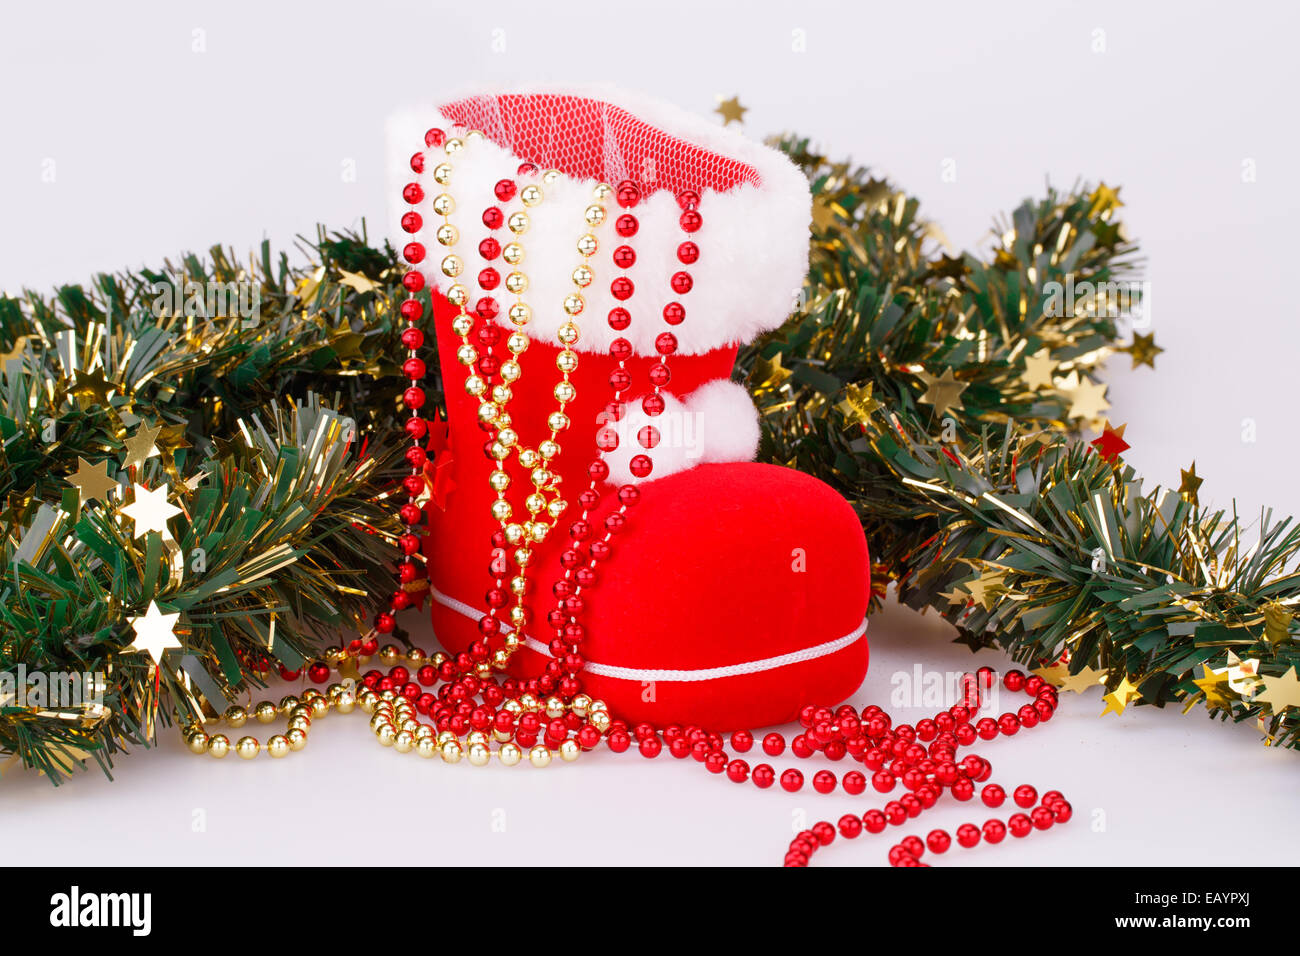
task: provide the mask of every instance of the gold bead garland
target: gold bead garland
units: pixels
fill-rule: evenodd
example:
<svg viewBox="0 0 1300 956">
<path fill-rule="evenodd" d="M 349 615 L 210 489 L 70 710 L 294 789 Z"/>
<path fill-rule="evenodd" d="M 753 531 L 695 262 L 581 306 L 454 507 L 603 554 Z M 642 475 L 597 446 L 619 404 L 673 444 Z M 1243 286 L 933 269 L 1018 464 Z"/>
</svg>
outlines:
<svg viewBox="0 0 1300 956">
<path fill-rule="evenodd" d="M 604 202 L 612 193 L 612 187 L 600 182 L 593 189 L 593 201 L 584 211 L 586 229 L 575 246 L 583 259 L 570 275 L 575 291 L 564 298 L 563 307 L 568 319 L 558 330 L 557 337 L 564 348 L 557 357 L 557 366 L 561 372 L 561 380 L 554 389 L 554 395 L 559 402 L 561 419 L 557 421 L 553 415 L 547 425 L 559 424 L 565 429 L 569 424 L 567 417 L 563 417 L 565 403 L 576 399 L 576 393 L 569 376 L 577 368 L 578 356 L 572 347 L 580 339 L 580 330 L 575 320 L 586 309 L 585 291 L 596 278 L 589 262 L 599 249 L 599 240 L 592 230 L 602 225 L 608 216 Z M 562 500 L 562 506 L 549 512 L 548 531 L 553 531 L 567 506 Z M 555 440 L 559 431 L 553 427 L 550 442 L 559 450 Z"/>
<path fill-rule="evenodd" d="M 509 618 L 513 629 L 503 636 L 504 648 L 494 655 L 493 665 L 502 670 L 520 643 L 518 633 L 528 621 L 524 604 L 528 591 L 527 567 L 533 554 L 529 545 L 544 542 L 569 505 L 560 495 L 559 478 L 550 469 L 550 464 L 561 452 L 558 436 L 571 425 L 565 408 L 578 397 L 570 376 L 578 368 L 579 356 L 571 347 L 581 338 L 576 319 L 586 306 L 582 293 L 595 277 L 588 262 L 598 249 L 598 239 L 587 231 L 577 245 L 583 260 L 571 274 L 576 291 L 565 298 L 563 306 L 568 318 L 556 334 L 562 348 L 555 360 L 562 378 L 552 391 L 559 408 L 546 417 L 549 434 L 535 449 L 517 445 L 518 463 L 528 471 L 534 490 L 523 502 L 529 516 L 525 523 L 509 522 L 512 512 L 504 493 L 512 481 L 505 468 L 509 445 L 518 442 L 511 428 L 504 449 L 493 447 L 495 469 L 489 479 L 499 499 L 493 506 L 507 544 L 516 548 L 511 556 L 518 570 L 509 583 L 515 601 Z M 516 328 L 506 342 L 513 357 L 502 365 L 501 374 L 506 382 L 517 380 L 521 371 L 516 357 L 527 347 L 526 325 L 532 312 L 520 298 L 506 313 Z M 525 212 L 511 214 L 507 222 L 515 238 L 501 251 L 506 263 L 516 267 L 524 258 L 524 248 L 519 239 L 532 223 Z M 600 183 L 594 189 L 594 201 L 584 212 L 590 229 L 602 224 L 607 213 L 601 202 L 612 192 L 609 186 Z M 509 430 L 510 418 L 507 407 L 512 397 L 507 386 L 494 388 L 495 420 Z M 519 191 L 521 202 L 530 207 L 538 205 L 545 196 L 540 186 L 529 184 Z M 527 288 L 527 278 L 517 270 L 507 277 L 506 287 L 517 294 Z M 541 178 L 548 185 L 561 174 L 556 170 L 548 170 Z"/>
<path fill-rule="evenodd" d="M 576 319 L 586 305 L 582 293 L 595 277 L 588 263 L 599 247 L 594 233 L 586 231 L 577 244 L 583 260 L 571 275 L 576 291 L 565 298 L 563 305 L 568 318 L 556 335 L 563 347 L 555 360 L 562 378 L 552 391 L 559 407 L 546 418 L 550 435 L 533 450 L 520 442 L 508 409 L 513 396 L 510 385 L 523 375 L 518 359 L 531 343 L 525 331 L 533 312 L 522 296 L 529 286 L 528 276 L 519 268 L 526 255 L 521 239 L 532 223 L 528 210 L 539 206 L 546 196 L 542 186 L 530 182 L 517 192 L 524 209 L 511 213 L 505 222 L 514 238 L 502 248 L 502 260 L 512 268 L 503 284 L 516 298 L 506 314 L 514 328 L 505 341 L 510 356 L 500 367 L 501 384 L 490 388 L 474 368 L 480 357 L 469 337 L 475 322 L 468 312 L 469 292 L 457 282 L 447 290 L 447 299 L 459 310 L 451 328 L 462 340 L 455 357 L 468 371 L 464 386 L 468 395 L 480 399 L 478 419 L 497 428 L 497 437 L 489 447 L 494 467 L 488 478 L 496 497 L 489 507 L 508 545 L 514 549 L 509 556 L 517 571 L 510 576 L 509 589 L 515 601 L 510 613 L 511 630 L 502 635 L 503 647 L 495 652 L 490 666 L 479 666 L 479 676 L 504 669 L 522 641 L 519 635 L 527 622 L 528 566 L 533 555 L 530 545 L 544 542 L 567 508 L 549 463 L 560 453 L 559 434 L 571 425 L 565 409 L 578 396 L 569 376 L 578 368 L 578 355 L 571 347 L 581 338 Z M 534 490 L 523 501 L 529 516 L 525 522 L 512 521 L 515 512 L 506 495 L 512 481 L 506 465 L 512 451 L 528 474 Z M 449 219 L 457 204 L 448 191 L 435 196 L 432 207 L 444 219 L 434 236 L 446 247 L 457 243 L 461 233 Z M 583 213 L 589 231 L 601 225 L 608 215 L 603 202 L 613 191 L 604 183 L 595 186 L 593 200 Z M 464 262 L 450 252 L 439 263 L 443 274 L 455 280 L 464 272 Z M 434 167 L 434 180 L 444 187 L 450 185 L 454 169 L 448 161 Z M 449 156 L 459 152 L 464 144 L 453 136 L 443 146 Z M 541 176 L 547 186 L 562 174 L 550 169 Z M 482 138 L 481 132 L 470 130 L 465 139 L 475 141 Z M 498 588 L 506 585 L 505 577 L 497 577 Z"/>
<path fill-rule="evenodd" d="M 354 692 L 350 683 L 332 683 L 324 693 L 309 687 L 300 696 L 287 695 L 277 704 L 266 700 L 253 707 L 231 706 L 218 719 L 234 729 L 243 728 L 250 719 L 266 724 L 283 715 L 289 718 L 286 733 L 274 735 L 263 744 L 249 734 L 232 743 L 225 734 L 207 734 L 197 722 L 183 728 L 184 739 L 191 752 L 222 758 L 233 752 L 244 759 L 253 759 L 264 750 L 274 759 L 304 749 L 312 722 L 334 709 L 341 713 L 350 713 L 358 706 L 371 718 L 370 726 L 380 744 L 401 753 L 413 751 L 428 759 L 438 755 L 445 763 L 458 763 L 463 759 L 471 766 L 485 766 L 494 757 L 507 767 L 526 761 L 537 768 L 547 767 L 557 755 L 562 762 L 575 762 L 583 749 L 573 737 L 552 748 L 541 742 L 525 751 L 506 733 L 494 730 L 469 732 L 463 741 L 450 731 L 439 731 L 431 724 L 421 722 L 413 702 L 393 690 L 376 691 L 362 683 Z M 526 713 L 537 713 L 553 720 L 571 712 L 586 721 L 604 735 L 613 723 L 606 704 L 583 693 L 567 703 L 557 696 L 543 699 L 528 693 L 504 702 L 501 709 L 518 717 Z M 428 654 L 416 646 L 405 651 L 388 644 L 379 651 L 380 661 L 388 667 L 401 663 L 438 668 L 452 659 L 445 653 Z M 336 670 L 348 655 L 330 656 L 329 666 Z"/>
<path fill-rule="evenodd" d="M 233 745 L 226 734 L 208 734 L 198 722 L 189 723 L 182 731 L 187 747 L 195 754 L 207 754 L 220 759 L 233 752 L 243 759 L 253 759 L 264 749 L 273 758 L 281 758 L 305 748 L 312 721 L 325 715 L 333 707 L 341 713 L 351 713 L 357 702 L 357 697 L 347 685 L 335 683 L 329 686 L 324 694 L 313 688 L 306 689 L 301 696 L 287 695 L 277 704 L 271 701 L 263 701 L 251 709 L 236 705 L 229 708 L 213 723 L 223 721 L 233 729 L 243 728 L 250 718 L 267 725 L 281 716 L 288 717 L 286 732 L 268 737 L 264 748 L 257 738 L 250 735 L 241 736 Z"/>
</svg>

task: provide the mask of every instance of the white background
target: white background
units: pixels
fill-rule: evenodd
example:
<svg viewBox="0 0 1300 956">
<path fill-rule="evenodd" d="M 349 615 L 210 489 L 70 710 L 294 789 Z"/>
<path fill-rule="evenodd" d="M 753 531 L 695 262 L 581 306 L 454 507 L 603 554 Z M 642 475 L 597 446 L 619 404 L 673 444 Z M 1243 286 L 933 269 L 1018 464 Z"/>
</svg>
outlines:
<svg viewBox="0 0 1300 956">
<path fill-rule="evenodd" d="M 1195 458 L 1205 501 L 1255 514 L 1264 506 L 1295 512 L 1292 371 L 1300 339 L 1295 322 L 1296 131 L 1288 116 L 1298 88 L 1294 43 L 1300 15 L 1279 3 L 662 3 L 631 6 L 501 2 L 451 10 L 437 3 L 228 3 L 42 4 L 0 13 L 0 289 L 40 288 L 223 243 L 243 252 L 267 236 L 280 248 L 319 223 L 384 230 L 383 121 L 390 108 L 482 82 L 601 81 L 638 89 L 707 115 L 720 95 L 740 94 L 750 136 L 795 129 L 833 157 L 853 155 L 915 194 L 957 247 L 984 251 L 991 219 L 1050 182 L 1068 188 L 1079 176 L 1123 186 L 1123 216 L 1147 255 L 1159 368 L 1131 373 L 1124 355 L 1107 368 L 1113 421 L 1128 422 L 1129 460 L 1152 484 L 1169 484 Z M 169 733 L 157 750 L 120 759 L 114 784 L 93 771 L 56 790 L 30 775 L 9 774 L 0 787 L 0 838 L 14 860 L 132 862 L 335 863 L 350 855 L 353 827 L 381 816 L 421 827 L 386 829 L 400 858 L 427 863 L 778 863 L 801 812 L 810 822 L 873 806 L 876 801 L 739 788 L 694 764 L 603 754 L 547 770 L 452 767 L 379 748 L 359 715 L 318 721 L 307 751 L 280 762 L 196 759 Z M 1300 756 L 1263 748 L 1254 730 L 1144 707 L 1103 719 L 1096 689 L 1032 732 L 976 748 L 995 762 L 995 780 L 1063 789 L 1077 810 L 1070 826 L 1011 845 L 950 853 L 947 862 L 1121 865 L 1141 863 L 1291 863 L 1300 831 L 1293 805 Z M 1005 663 L 994 651 L 971 657 L 941 621 L 894 607 L 871 621 L 872 669 L 855 703 L 888 703 L 896 674 Z M 882 863 L 888 842 L 878 838 L 818 855 L 827 864 Z M 989 817 L 982 805 L 928 813 L 910 832 Z M 898 719 L 916 720 L 930 712 L 891 707 Z M 956 182 L 939 177 L 946 160 L 956 162 Z M 1248 418 L 1258 439 L 1242 440 Z"/>
</svg>

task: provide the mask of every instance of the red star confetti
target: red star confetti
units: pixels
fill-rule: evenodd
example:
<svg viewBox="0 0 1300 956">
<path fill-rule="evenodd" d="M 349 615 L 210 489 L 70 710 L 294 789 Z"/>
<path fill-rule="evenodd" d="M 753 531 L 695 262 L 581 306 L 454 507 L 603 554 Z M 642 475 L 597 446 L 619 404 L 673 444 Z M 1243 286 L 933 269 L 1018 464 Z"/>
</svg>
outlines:
<svg viewBox="0 0 1300 956">
<path fill-rule="evenodd" d="M 1114 463 L 1118 461 L 1120 454 L 1132 447 L 1122 438 L 1127 424 L 1114 428 L 1107 422 L 1104 427 L 1102 435 L 1090 443 L 1096 449 L 1103 460 Z"/>
<path fill-rule="evenodd" d="M 445 511 L 447 497 L 456 486 L 451 476 L 452 470 L 453 454 L 449 446 L 448 437 L 449 425 L 438 417 L 429 423 L 429 435 L 426 448 L 429 456 L 425 469 L 427 495 L 436 507 Z"/>
</svg>

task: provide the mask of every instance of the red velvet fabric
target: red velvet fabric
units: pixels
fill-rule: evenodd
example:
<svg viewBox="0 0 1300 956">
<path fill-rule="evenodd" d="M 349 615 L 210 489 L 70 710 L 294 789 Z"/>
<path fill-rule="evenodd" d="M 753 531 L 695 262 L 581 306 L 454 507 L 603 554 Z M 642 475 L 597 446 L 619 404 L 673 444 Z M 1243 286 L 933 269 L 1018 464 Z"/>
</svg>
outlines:
<svg viewBox="0 0 1300 956">
<path fill-rule="evenodd" d="M 641 669 L 700 669 L 776 657 L 847 636 L 862 623 L 868 596 L 868 555 L 860 524 L 849 505 L 827 485 L 795 470 L 757 463 L 707 464 L 646 484 L 625 530 L 612 540 L 614 551 L 586 596 L 587 658 L 598 663 Z M 698 682 L 629 680 L 587 674 L 583 679 L 590 693 L 606 701 L 614 713 L 630 721 L 693 723 L 720 730 L 766 726 L 792 720 L 805 703 L 832 704 L 850 696 L 862 682 L 869 659 L 865 636 L 837 653 L 759 673 Z M 488 579 L 485 542 L 493 530 L 484 506 L 462 520 L 453 508 L 437 519 L 427 548 L 433 582 L 439 591 L 481 608 Z M 531 606 L 536 623 L 525 632 L 546 643 L 550 587 L 559 576 L 557 539 L 539 548 L 538 583 Z M 464 650 L 478 635 L 475 621 L 435 602 L 432 612 L 435 633 L 452 651 Z M 518 674 L 539 674 L 546 658 L 530 650 L 520 650 L 511 669 Z"/>
<path fill-rule="evenodd" d="M 586 595 L 587 658 L 602 664 L 642 669 L 695 669 L 731 665 L 783 655 L 845 637 L 863 621 L 869 593 L 867 548 L 856 514 L 832 488 L 796 470 L 754 463 L 707 464 L 641 485 L 641 500 L 630 512 L 626 528 L 612 540 L 613 556 L 598 568 L 599 580 Z M 867 666 L 866 638 L 835 654 L 761 673 L 702 682 L 638 682 L 587 674 L 586 685 L 624 719 L 696 723 L 719 729 L 769 725 L 791 719 L 803 704 L 839 702 L 859 687 Z M 435 319 L 449 412 L 450 491 L 442 508 L 429 504 L 426 550 L 432 584 L 441 593 L 483 611 L 492 584 L 490 539 L 498 526 L 488 509 L 495 496 L 486 481 L 491 467 L 482 449 L 487 437 L 476 425 L 476 402 L 459 387 L 466 372 L 453 358 L 458 340 L 448 327 L 457 310 L 435 295 Z M 596 415 L 605 408 L 611 359 L 584 354 L 574 379 L 578 394 L 558 469 L 570 500 L 587 485 L 586 466 L 595 458 Z M 554 408 L 554 348 L 537 342 L 523 356 L 525 374 L 513 387 L 512 413 L 525 444 L 536 445 L 547 412 Z M 569 523 L 578 517 L 576 503 L 549 540 L 534 549 L 531 636 L 545 644 L 552 638 L 545 622 Z M 672 391 L 683 394 L 730 371 L 735 349 L 674 359 Z M 477 637 L 477 621 L 435 602 L 431 608 L 436 635 L 449 651 L 462 651 Z M 516 656 L 516 674 L 539 674 L 545 659 L 526 649 Z M 592 518 L 597 528 L 616 503 L 615 488 L 603 486 L 603 502 Z"/>
</svg>

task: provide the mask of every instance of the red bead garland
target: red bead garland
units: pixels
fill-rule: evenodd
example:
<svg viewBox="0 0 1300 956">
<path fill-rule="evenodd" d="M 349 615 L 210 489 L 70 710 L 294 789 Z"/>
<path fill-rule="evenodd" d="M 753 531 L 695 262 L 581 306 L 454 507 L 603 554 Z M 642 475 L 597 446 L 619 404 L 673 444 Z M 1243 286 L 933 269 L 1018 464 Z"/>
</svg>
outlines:
<svg viewBox="0 0 1300 956">
<path fill-rule="evenodd" d="M 418 326 L 424 315 L 423 303 L 416 297 L 425 287 L 425 277 L 414 267 L 424 260 L 426 251 L 422 243 L 412 241 L 403 248 L 403 258 L 412 267 L 403 275 L 402 284 L 409 296 L 399 307 L 399 313 L 407 326 L 399 338 L 408 351 L 401 368 L 409 383 L 402 396 L 403 405 L 411 413 L 405 429 L 411 443 L 404 456 L 411 470 L 402 483 L 409 499 L 400 507 L 399 514 L 407 530 L 397 541 L 405 559 L 398 566 L 399 587 L 389 599 L 389 609 L 375 615 L 374 631 L 383 634 L 392 633 L 396 627 L 395 612 L 423 604 L 421 592 L 419 599 L 406 589 L 421 581 L 421 570 L 415 562 L 420 549 L 418 529 L 424 517 L 417 501 L 425 489 L 424 466 L 428 459 L 427 449 L 420 443 L 428 434 L 427 422 L 419 414 L 427 399 L 421 385 L 428 370 L 419 354 L 424 342 L 424 333 Z M 410 182 L 402 189 L 403 200 L 413 207 L 421 204 L 427 197 L 420 183 Z M 423 226 L 422 214 L 413 208 L 402 216 L 401 227 L 408 233 L 418 233 Z M 433 127 L 425 133 L 426 147 L 433 148 L 445 142 L 445 132 Z M 372 636 L 352 647 L 353 653 L 374 654 L 378 643 Z M 423 153 L 415 153 L 411 160 L 411 169 L 418 174 L 424 171 L 425 158 Z M 322 684 L 328 677 L 328 668 L 324 675 L 308 672 L 312 680 Z"/>
<path fill-rule="evenodd" d="M 506 563 L 495 558 L 506 544 L 503 533 L 496 531 L 492 539 L 493 559 L 489 561 L 489 574 L 493 582 L 485 595 L 488 611 L 479 621 L 479 630 L 485 640 L 477 643 L 470 653 L 501 632 L 499 615 L 508 605 L 510 601 L 506 578 Z M 494 350 L 501 338 L 501 329 L 492 321 L 501 311 L 495 299 L 485 294 L 477 300 L 473 313 L 484 323 L 474 331 L 481 351 L 476 370 L 490 388 L 500 382 L 495 378 L 499 373 L 501 364 Z M 494 261 L 501 255 L 502 243 L 492 234 L 479 241 L 478 254 L 487 264 Z M 485 293 L 495 290 L 500 282 L 499 272 L 489 264 L 477 274 L 478 286 Z M 490 206 L 483 211 L 481 221 L 494 234 L 506 222 L 502 208 Z M 503 204 L 514 198 L 519 188 L 512 179 L 501 179 L 494 187 L 494 197 Z M 498 432 L 491 422 L 479 421 L 486 435 L 485 449 L 489 449 Z"/>
<path fill-rule="evenodd" d="M 892 791 L 900 780 L 909 791 L 879 810 L 842 817 L 834 828 L 826 821 L 800 833 L 792 840 L 783 862 L 788 866 L 806 866 L 815 851 L 832 842 L 836 834 L 852 839 L 865 832 L 878 834 L 891 825 L 898 826 L 934 806 L 945 790 L 961 802 L 973 798 L 976 785 L 988 779 L 992 766 L 983 758 L 970 754 L 958 763 L 955 758 L 963 735 L 980 703 L 980 688 L 990 686 L 995 674 L 987 667 L 965 678 L 967 701 L 914 726 L 903 725 L 890 729 L 888 717 L 874 706 L 863 709 L 858 727 L 866 734 L 849 738 L 845 750 L 862 761 L 868 769 L 875 768 L 873 787 L 884 794 Z M 1004 822 L 992 818 L 981 827 L 966 823 L 956 829 L 956 843 L 963 848 L 1002 841 L 1008 831 L 1018 839 L 1072 818 L 1072 808 L 1058 791 L 1049 791 L 1040 798 L 1035 788 L 1024 784 L 1013 791 L 1015 804 L 1032 812 L 1014 814 Z M 891 848 L 887 857 L 893 866 L 918 866 L 923 852 L 942 853 L 948 851 L 954 838 L 945 830 L 932 830 L 924 841 L 910 836 Z M 1004 675 L 1003 687 L 1033 695 L 1036 718 L 1031 726 L 1049 718 L 1057 705 L 1057 691 L 1037 677 L 1027 678 L 1017 670 Z M 1001 806 L 1007 796 L 1000 784 L 988 783 L 980 792 L 982 802 L 990 808 Z M 1019 729 L 1015 714 L 1003 714 L 1008 720 L 999 731 L 1009 737 Z M 826 712 L 808 714 L 807 707 L 800 722 L 806 727 Z M 852 723 L 852 708 L 841 707 L 836 716 Z M 814 723 L 812 738 L 819 741 L 823 735 Z M 843 785 L 848 790 L 848 774 Z"/>
</svg>

